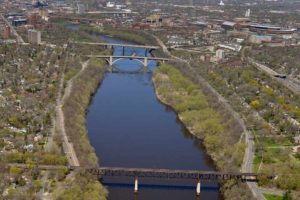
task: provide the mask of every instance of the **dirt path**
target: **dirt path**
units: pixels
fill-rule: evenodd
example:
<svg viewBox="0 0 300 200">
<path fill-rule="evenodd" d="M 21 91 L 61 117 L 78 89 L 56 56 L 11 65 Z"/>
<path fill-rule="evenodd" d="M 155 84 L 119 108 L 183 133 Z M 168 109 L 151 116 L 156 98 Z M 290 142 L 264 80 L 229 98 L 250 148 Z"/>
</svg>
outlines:
<svg viewBox="0 0 300 200">
<path fill-rule="evenodd" d="M 61 133 L 63 144 L 63 148 L 64 152 L 67 157 L 69 165 L 72 166 L 80 166 L 80 164 L 77 156 L 73 146 L 73 143 L 69 141 L 65 128 L 65 120 L 63 110 L 63 106 L 66 101 L 70 96 L 72 89 L 74 80 L 83 73 L 86 68 L 87 68 L 89 61 L 85 61 L 87 62 L 82 63 L 82 67 L 80 71 L 73 77 L 67 83 L 67 85 L 64 91 L 64 95 L 59 99 L 61 99 L 58 103 L 56 108 L 57 118 L 56 124 Z"/>
</svg>

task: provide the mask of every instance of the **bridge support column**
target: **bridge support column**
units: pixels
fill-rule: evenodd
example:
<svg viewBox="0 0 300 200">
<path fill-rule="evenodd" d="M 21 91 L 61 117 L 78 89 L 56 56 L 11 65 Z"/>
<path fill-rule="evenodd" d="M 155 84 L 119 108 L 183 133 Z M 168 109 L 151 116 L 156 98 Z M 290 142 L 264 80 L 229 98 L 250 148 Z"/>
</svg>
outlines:
<svg viewBox="0 0 300 200">
<path fill-rule="evenodd" d="M 144 62 L 143 63 L 144 67 L 147 67 L 148 65 L 148 58 L 146 57 L 144 57 Z"/>
<path fill-rule="evenodd" d="M 201 187 L 200 180 L 198 180 L 196 188 L 196 195 L 199 196 L 200 196 Z"/>
<path fill-rule="evenodd" d="M 143 68 L 144 72 L 147 72 L 148 68 L 148 59 L 146 56 L 144 59 L 143 65 L 145 66 Z"/>
<path fill-rule="evenodd" d="M 112 66 L 113 62 L 113 57 L 111 55 L 109 58 L 109 65 Z"/>
<path fill-rule="evenodd" d="M 134 186 L 134 193 L 137 193 L 138 191 L 138 177 L 135 177 Z"/>
</svg>

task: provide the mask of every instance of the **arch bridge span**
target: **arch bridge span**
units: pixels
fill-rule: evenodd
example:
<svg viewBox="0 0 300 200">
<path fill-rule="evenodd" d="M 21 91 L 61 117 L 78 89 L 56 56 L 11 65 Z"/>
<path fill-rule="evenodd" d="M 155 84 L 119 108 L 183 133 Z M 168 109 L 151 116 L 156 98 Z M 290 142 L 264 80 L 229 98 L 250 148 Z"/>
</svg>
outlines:
<svg viewBox="0 0 300 200">
<path fill-rule="evenodd" d="M 149 64 L 151 60 L 164 62 L 173 60 L 174 59 L 166 58 L 153 57 L 139 56 L 121 56 L 103 55 L 87 55 L 87 57 L 92 58 L 92 57 L 97 58 L 101 58 L 105 59 L 109 66 L 112 66 L 117 62 L 124 59 L 128 59 L 135 60 L 139 62 L 145 67 L 147 67 Z"/>
</svg>

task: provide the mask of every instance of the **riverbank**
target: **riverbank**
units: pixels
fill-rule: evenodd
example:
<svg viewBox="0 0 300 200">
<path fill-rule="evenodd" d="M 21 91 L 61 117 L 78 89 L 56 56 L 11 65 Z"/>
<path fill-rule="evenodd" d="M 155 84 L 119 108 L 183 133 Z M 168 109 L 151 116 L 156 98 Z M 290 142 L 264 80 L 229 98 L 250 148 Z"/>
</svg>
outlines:
<svg viewBox="0 0 300 200">
<path fill-rule="evenodd" d="M 222 121 L 221 116 L 218 112 L 210 106 L 208 100 L 198 87 L 182 75 L 179 70 L 175 69 L 171 65 L 163 64 L 156 71 L 153 77 L 153 81 L 156 91 L 157 96 L 161 101 L 174 109 L 177 113 L 179 118 L 191 133 L 202 140 L 208 152 L 211 156 L 219 170 L 227 170 L 228 167 L 223 163 L 224 155 L 228 158 L 236 151 L 244 148 L 238 147 L 243 144 L 230 140 L 229 129 L 228 125 Z M 235 163 L 230 163 L 230 169 L 234 166 L 237 168 L 241 165 L 243 158 L 242 150 L 241 152 L 233 155 Z M 230 145 L 224 153 L 224 149 L 227 144 Z M 236 147 L 232 147 L 232 145 L 237 145 Z"/>
<path fill-rule="evenodd" d="M 93 148 L 90 144 L 85 125 L 85 121 L 86 111 L 90 103 L 91 98 L 99 86 L 104 76 L 106 71 L 104 62 L 92 58 L 89 62 L 86 68 L 81 71 L 81 73 L 74 77 L 72 84 L 68 92 L 69 94 L 67 98 L 63 100 L 64 103 L 62 108 L 65 120 L 65 129 L 69 142 L 73 143 L 74 148 L 79 162 L 82 167 L 86 166 L 91 167 L 98 167 L 98 159 Z M 107 195 L 107 191 L 96 178 L 83 172 L 75 172 L 70 180 L 65 183 L 65 187 L 59 192 L 57 199 L 86 199 L 86 197 L 93 199 L 100 199 L 98 200 L 106 199 Z"/>
<path fill-rule="evenodd" d="M 243 161 L 245 144 L 236 139 L 232 141 L 229 122 L 223 119 L 223 114 L 221 114 L 210 105 L 211 104 L 198 86 L 193 83 L 181 74 L 181 72 L 170 65 L 163 64 L 157 69 L 153 77 L 153 82 L 156 89 L 157 98 L 165 104 L 173 108 L 177 113 L 179 118 L 189 131 L 193 135 L 202 140 L 208 154 L 214 161 L 218 169 L 224 171 L 238 171 Z M 244 184 L 237 183 L 233 181 L 228 181 L 222 184 L 222 193 L 226 199 L 230 199 L 237 194 L 241 195 L 241 199 L 252 199 L 251 194 L 247 190 Z"/>
<path fill-rule="evenodd" d="M 106 70 L 104 66 L 105 65 L 103 61 L 94 59 L 91 59 L 86 69 L 77 77 L 73 81 L 73 86 L 70 92 L 69 98 L 66 99 L 63 106 L 63 110 L 66 120 L 67 118 L 65 125 L 67 133 L 71 142 L 74 141 L 74 146 L 75 150 L 78 154 L 78 158 L 81 166 L 98 166 L 98 160 L 92 147 L 89 143 L 87 132 L 85 125 L 85 119 L 86 111 L 89 105 L 91 98 L 97 89 L 105 74 Z"/>
</svg>

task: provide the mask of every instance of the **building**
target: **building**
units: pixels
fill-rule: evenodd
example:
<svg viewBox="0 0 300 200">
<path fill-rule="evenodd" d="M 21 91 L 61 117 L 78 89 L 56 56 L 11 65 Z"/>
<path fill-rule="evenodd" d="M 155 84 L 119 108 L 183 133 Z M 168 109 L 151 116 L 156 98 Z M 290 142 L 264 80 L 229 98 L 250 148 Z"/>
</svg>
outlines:
<svg viewBox="0 0 300 200">
<path fill-rule="evenodd" d="M 223 59 L 224 57 L 224 50 L 220 49 L 219 48 L 216 52 L 216 59 L 219 60 Z"/>
<path fill-rule="evenodd" d="M 22 19 L 24 18 L 20 19 L 15 19 L 12 21 L 12 25 L 18 27 L 16 26 L 21 26 L 27 24 L 27 19 Z"/>
<path fill-rule="evenodd" d="M 294 142 L 294 143 L 299 144 L 300 144 L 300 135 L 298 135 L 293 138 Z"/>
<path fill-rule="evenodd" d="M 36 28 L 37 26 L 37 24 L 41 23 L 41 17 L 36 13 L 33 14 L 27 17 L 29 18 L 27 18 L 28 24 L 29 24 Z"/>
<path fill-rule="evenodd" d="M 251 24 L 249 28 L 250 28 L 250 31 L 255 32 L 257 32 L 261 34 L 271 34 L 288 35 L 293 34 L 297 32 L 297 29 L 295 28 L 284 28 L 276 26 L 268 25 L 255 24 Z"/>
<path fill-rule="evenodd" d="M 86 10 L 85 7 L 85 5 L 83 4 L 77 4 L 77 13 L 80 14 L 84 14 Z"/>
<path fill-rule="evenodd" d="M 226 30 L 232 30 L 236 28 L 236 23 L 234 22 L 226 21 L 222 23 L 221 27 Z"/>
<path fill-rule="evenodd" d="M 268 35 L 251 35 L 249 39 L 250 42 L 256 44 L 260 44 L 268 42 L 271 42 L 272 40 L 272 36 Z"/>
<path fill-rule="evenodd" d="M 171 36 L 168 41 L 167 44 L 170 45 L 176 46 L 183 45 L 192 45 L 192 42 L 190 40 L 186 40 L 185 38 L 175 35 L 176 36 Z"/>
<path fill-rule="evenodd" d="M 220 48 L 227 49 L 233 51 L 239 52 L 242 48 L 242 46 L 238 44 L 233 43 L 229 43 L 227 44 L 218 44 L 219 49 Z"/>
<path fill-rule="evenodd" d="M 163 21 L 162 17 L 158 14 L 154 14 L 150 15 L 150 16 L 146 18 L 146 23 L 150 24 L 152 26 L 157 27 L 162 25 L 162 21 Z"/>
<path fill-rule="evenodd" d="M 48 9 L 40 9 L 39 12 L 39 14 L 43 20 L 48 21 L 49 17 L 48 18 L 49 14 Z"/>
<path fill-rule="evenodd" d="M 36 44 L 40 44 L 41 42 L 41 32 L 36 30 L 31 29 L 29 30 L 28 31 L 28 39 L 29 43 Z"/>
<path fill-rule="evenodd" d="M 5 26 L 3 29 L 3 39 L 9 39 L 10 38 L 11 30 L 9 26 Z"/>
<path fill-rule="evenodd" d="M 111 8 L 115 7 L 115 4 L 114 3 L 109 1 L 110 2 L 107 2 L 106 6 L 107 8 Z"/>
<path fill-rule="evenodd" d="M 149 24 L 141 23 L 134 23 L 132 26 L 133 29 L 140 30 L 147 30 L 145 29 L 149 30 L 150 29 L 150 25 Z"/>
<path fill-rule="evenodd" d="M 250 13 L 251 13 L 250 9 L 247 9 L 246 14 L 245 12 L 245 17 L 249 18 L 250 17 Z"/>
</svg>

